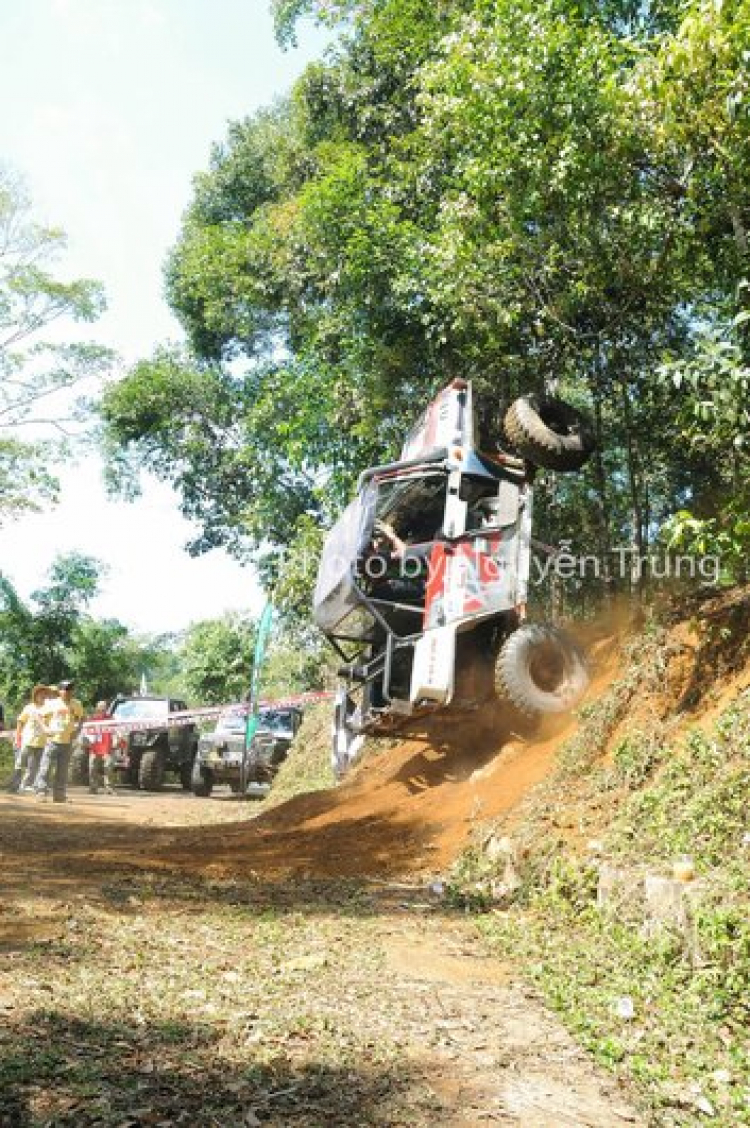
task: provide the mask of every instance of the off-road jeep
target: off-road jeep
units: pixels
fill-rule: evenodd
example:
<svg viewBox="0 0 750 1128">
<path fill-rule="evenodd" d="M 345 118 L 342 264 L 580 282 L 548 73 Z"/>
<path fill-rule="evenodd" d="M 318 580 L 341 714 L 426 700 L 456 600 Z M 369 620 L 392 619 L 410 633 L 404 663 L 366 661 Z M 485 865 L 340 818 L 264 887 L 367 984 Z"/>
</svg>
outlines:
<svg viewBox="0 0 750 1128">
<path fill-rule="evenodd" d="M 203 734 L 200 738 L 192 775 L 192 789 L 195 795 L 204 797 L 209 796 L 216 785 L 227 782 L 235 793 L 240 793 L 242 765 L 245 743 L 246 714 L 229 709 L 220 715 L 214 732 Z M 267 790 L 287 754 L 301 722 L 301 711 L 293 706 L 275 709 L 261 709 L 259 716 L 259 722 L 247 755 L 246 766 L 246 783 Z"/>
<path fill-rule="evenodd" d="M 330 531 L 321 558 L 314 600 L 314 618 L 342 659 L 333 723 L 333 766 L 340 776 L 357 755 L 365 734 L 391 731 L 435 710 L 475 708 L 498 693 L 529 714 L 566 711 L 576 702 L 587 682 L 586 661 L 577 646 L 555 626 L 525 622 L 530 565 L 533 483 L 538 468 L 577 471 L 593 452 L 594 442 L 584 417 L 560 400 L 529 395 L 515 401 L 505 415 L 503 447 L 480 452 L 470 383 L 456 379 L 438 395 L 408 436 L 398 462 L 367 469 L 360 477 L 356 496 Z"/>
<path fill-rule="evenodd" d="M 126 783 L 144 790 L 159 790 L 163 787 L 166 773 L 171 771 L 177 774 L 184 790 L 191 788 L 192 769 L 198 745 L 198 731 L 195 723 L 191 722 L 167 725 L 169 714 L 186 711 L 187 707 L 184 701 L 172 698 L 151 696 L 118 696 L 112 703 L 109 710 L 112 721 L 140 722 L 143 727 L 121 735 L 115 731 L 112 750 L 112 768 Z"/>
</svg>

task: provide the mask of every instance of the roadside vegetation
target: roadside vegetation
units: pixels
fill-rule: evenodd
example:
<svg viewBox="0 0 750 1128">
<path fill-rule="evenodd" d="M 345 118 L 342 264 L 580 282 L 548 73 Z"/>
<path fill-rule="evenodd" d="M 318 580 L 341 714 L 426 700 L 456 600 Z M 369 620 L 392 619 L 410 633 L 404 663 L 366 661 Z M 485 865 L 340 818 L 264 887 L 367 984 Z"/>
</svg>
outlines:
<svg viewBox="0 0 750 1128">
<path fill-rule="evenodd" d="M 325 789 L 335 785 L 330 756 L 331 702 L 326 701 L 308 707 L 305 711 L 303 722 L 287 756 L 274 780 L 273 786 L 264 804 L 264 808 L 275 806 L 295 796 Z"/>
<path fill-rule="evenodd" d="M 683 632 L 658 624 L 633 641 L 623 661 L 623 674 L 604 695 L 584 710 L 578 732 L 561 751 L 558 769 L 511 817 L 485 829 L 454 867 L 449 898 L 479 912 L 479 929 L 499 955 L 513 955 L 598 1061 L 634 1081 L 659 1124 L 697 1123 L 714 1116 L 721 1123 L 750 1123 L 750 1063 L 746 1039 L 750 985 L 750 824 L 746 800 L 750 776 L 750 685 L 746 625 L 750 596 L 746 590 L 727 598 L 694 622 L 694 656 Z M 722 676 L 693 681 L 707 654 Z"/>
</svg>

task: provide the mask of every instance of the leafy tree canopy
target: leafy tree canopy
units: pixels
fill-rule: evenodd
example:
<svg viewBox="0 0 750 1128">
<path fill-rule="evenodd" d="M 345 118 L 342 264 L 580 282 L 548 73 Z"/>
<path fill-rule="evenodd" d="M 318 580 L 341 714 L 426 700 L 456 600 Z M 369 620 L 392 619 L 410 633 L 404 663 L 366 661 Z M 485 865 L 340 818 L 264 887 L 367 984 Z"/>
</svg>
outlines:
<svg viewBox="0 0 750 1128">
<path fill-rule="evenodd" d="M 184 682 L 191 698 L 210 704 L 218 704 L 241 700 L 245 695 L 251 679 L 255 642 L 255 623 L 246 616 L 229 614 L 221 618 L 194 623 L 186 630 L 180 649 L 180 658 Z"/>
<path fill-rule="evenodd" d="M 18 708 L 25 700 L 36 681 L 55 685 L 64 678 L 75 679 L 77 693 L 89 707 L 100 699 L 111 699 L 116 693 L 131 689 L 138 684 L 142 670 L 158 668 L 168 647 L 166 640 L 134 638 L 124 625 L 113 619 L 98 620 L 88 612 L 89 605 L 98 593 L 104 570 L 99 560 L 77 553 L 56 557 L 50 569 L 46 585 L 32 594 L 28 604 L 22 600 L 9 580 L 0 573 L 0 700 Z"/>
<path fill-rule="evenodd" d="M 541 515 L 552 530 L 580 532 L 581 548 L 626 541 L 642 551 L 671 511 L 714 504 L 748 480 L 745 414 L 731 411 L 726 380 L 741 389 L 748 360 L 748 101 L 746 56 L 750 43 L 747 3 L 674 0 L 651 4 L 560 0 L 365 0 L 361 3 L 292 0 L 274 5 L 280 37 L 290 37 L 301 15 L 336 22 L 342 37 L 325 62 L 310 66 L 287 100 L 233 125 L 202 175 L 167 267 L 167 293 L 188 337 L 187 351 L 160 350 L 107 392 L 101 406 L 110 441 L 179 485 L 186 511 L 203 525 L 196 550 L 223 542 L 239 553 L 292 545 L 288 590 L 299 607 L 302 588 L 294 548 L 333 516 L 362 465 L 393 456 L 405 426 L 439 385 L 457 374 L 472 378 L 481 397 L 485 428 L 499 438 L 503 403 L 528 388 L 558 389 L 592 410 L 602 450 L 583 477 L 541 489 Z M 733 351 L 719 366 L 704 342 L 729 328 Z M 709 410 L 711 441 L 684 441 Z"/>
<path fill-rule="evenodd" d="M 66 393 L 92 378 L 98 382 L 113 360 L 111 351 L 86 342 L 60 342 L 58 333 L 47 335 L 60 322 L 91 322 L 104 310 L 104 297 L 100 284 L 87 279 L 63 281 L 53 269 L 65 246 L 65 236 L 60 230 L 42 226 L 33 221 L 28 197 L 19 178 L 0 166 L 0 522 L 25 511 L 37 509 L 56 495 L 57 484 L 48 467 L 55 450 L 52 440 L 70 435 L 71 416 L 78 410 Z"/>
</svg>

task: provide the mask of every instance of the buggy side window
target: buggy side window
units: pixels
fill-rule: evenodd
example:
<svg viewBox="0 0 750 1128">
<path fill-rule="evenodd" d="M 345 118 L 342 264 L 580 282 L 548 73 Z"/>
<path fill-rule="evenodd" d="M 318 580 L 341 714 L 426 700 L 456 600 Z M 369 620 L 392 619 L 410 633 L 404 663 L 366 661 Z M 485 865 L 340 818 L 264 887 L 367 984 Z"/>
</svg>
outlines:
<svg viewBox="0 0 750 1128">
<path fill-rule="evenodd" d="M 464 475 L 461 484 L 461 498 L 468 503 L 466 532 L 476 532 L 491 528 L 502 528 L 514 524 L 518 519 L 520 492 L 518 485 L 506 479 L 494 479 Z"/>
</svg>

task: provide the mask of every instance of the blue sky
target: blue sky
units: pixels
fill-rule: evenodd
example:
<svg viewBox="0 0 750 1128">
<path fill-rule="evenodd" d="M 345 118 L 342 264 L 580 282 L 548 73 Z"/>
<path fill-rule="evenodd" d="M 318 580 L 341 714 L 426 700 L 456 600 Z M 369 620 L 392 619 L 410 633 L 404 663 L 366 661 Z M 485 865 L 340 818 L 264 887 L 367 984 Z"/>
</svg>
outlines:
<svg viewBox="0 0 750 1128">
<path fill-rule="evenodd" d="M 208 164 L 211 143 L 223 138 L 227 121 L 242 117 L 284 93 L 309 60 L 322 54 L 324 35 L 310 25 L 302 29 L 299 49 L 283 53 L 274 42 L 268 0 L 1 0 L 0 11 L 0 159 L 26 177 L 38 219 L 65 228 L 69 242 L 61 273 L 100 279 L 108 292 L 109 312 L 84 334 L 111 345 L 128 361 L 149 353 L 156 342 L 181 335 L 162 297 L 162 266 L 190 196 L 192 174 Z M 63 500 L 54 512 L 21 520 L 0 530 L 0 565 L 25 596 L 40 582 L 56 551 L 75 548 L 98 556 L 109 565 L 105 591 L 93 609 L 144 630 L 174 630 L 227 609 L 258 609 L 262 599 L 251 574 L 218 551 L 193 561 L 181 549 L 192 530 L 181 518 L 169 487 L 147 481 L 143 498 L 133 505 L 109 502 L 103 493 L 97 460 L 89 456 L 63 472 Z"/>
</svg>

